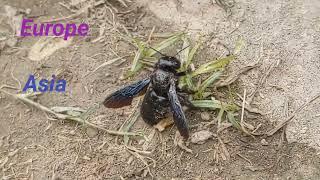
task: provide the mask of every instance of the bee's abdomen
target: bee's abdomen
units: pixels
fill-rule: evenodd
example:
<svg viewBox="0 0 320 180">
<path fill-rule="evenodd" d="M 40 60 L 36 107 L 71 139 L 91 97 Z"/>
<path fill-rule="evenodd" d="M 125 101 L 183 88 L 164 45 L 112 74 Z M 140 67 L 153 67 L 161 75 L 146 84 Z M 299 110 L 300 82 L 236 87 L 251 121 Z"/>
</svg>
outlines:
<svg viewBox="0 0 320 180">
<path fill-rule="evenodd" d="M 143 101 L 142 104 L 140 112 L 143 119 L 146 123 L 150 125 L 154 125 L 161 121 L 161 119 L 165 118 L 167 115 L 169 111 L 169 102 L 167 98 L 157 95 L 153 88 L 149 88 L 146 93 Z"/>
</svg>

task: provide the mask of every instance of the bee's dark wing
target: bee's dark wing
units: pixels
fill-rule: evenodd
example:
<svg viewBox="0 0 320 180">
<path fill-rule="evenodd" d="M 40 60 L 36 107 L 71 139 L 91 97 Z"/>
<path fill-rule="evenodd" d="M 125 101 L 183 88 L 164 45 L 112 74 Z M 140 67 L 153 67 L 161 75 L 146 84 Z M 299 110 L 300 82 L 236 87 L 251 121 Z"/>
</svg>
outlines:
<svg viewBox="0 0 320 180">
<path fill-rule="evenodd" d="M 127 86 L 113 93 L 106 98 L 103 103 L 105 107 L 110 108 L 118 108 L 130 105 L 134 97 L 141 95 L 145 93 L 150 82 L 150 78 L 146 78 L 135 83 Z"/>
<path fill-rule="evenodd" d="M 170 84 L 168 95 L 170 103 L 170 107 L 173 114 L 174 121 L 176 126 L 181 135 L 182 136 L 186 139 L 188 139 L 189 135 L 189 131 L 185 116 L 180 102 L 176 91 L 176 86 L 175 81 L 172 80 Z"/>
</svg>

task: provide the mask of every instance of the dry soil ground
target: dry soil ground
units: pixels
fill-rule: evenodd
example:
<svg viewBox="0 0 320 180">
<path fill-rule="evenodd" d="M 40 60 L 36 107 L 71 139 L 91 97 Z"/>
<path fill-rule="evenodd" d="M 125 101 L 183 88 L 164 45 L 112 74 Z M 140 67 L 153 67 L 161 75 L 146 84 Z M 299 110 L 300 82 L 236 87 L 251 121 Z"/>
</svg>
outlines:
<svg viewBox="0 0 320 180">
<path fill-rule="evenodd" d="M 126 1 L 128 8 L 116 1 L 105 1 L 95 6 L 92 1 L 34 0 L 0 0 L 1 12 L 1 42 L 6 41 L 12 31 L 10 27 L 11 18 L 5 15 L 5 7 L 9 6 L 19 10 L 16 14 L 35 19 L 39 22 L 77 14 L 61 22 L 87 22 L 90 26 L 90 36 L 73 38 L 71 44 L 56 51 L 51 55 L 39 61 L 32 61 L 29 57 L 30 48 L 38 41 L 38 37 L 19 38 L 17 43 L 13 40 L 9 40 L 5 48 L 1 47 L 0 62 L 1 75 L 0 84 L 5 84 L 19 88 L 18 80 L 23 86 L 30 74 L 50 78 L 52 74 L 57 74 L 68 81 L 66 93 L 45 93 L 38 98 L 38 102 L 48 107 L 57 106 L 71 106 L 86 109 L 95 107 L 89 117 L 90 121 L 111 130 L 118 130 L 131 113 L 137 100 L 129 107 L 121 109 L 111 110 L 95 105 L 102 102 L 107 95 L 125 84 L 147 75 L 149 71 L 144 71 L 129 81 L 119 79 L 130 66 L 135 48 L 119 37 L 118 32 L 125 33 L 124 29 L 137 37 L 148 37 L 154 26 L 154 34 L 181 31 L 188 32 L 193 38 L 200 32 L 208 39 L 204 47 L 196 57 L 196 65 L 225 54 L 225 46 L 233 49 L 240 36 L 244 40 L 245 46 L 237 58 L 229 67 L 228 71 L 233 72 L 245 66 L 260 61 L 259 66 L 242 76 L 231 88 L 241 95 L 245 88 L 251 98 L 251 105 L 261 111 L 263 116 L 246 112 L 244 120 L 256 127 L 260 124 L 259 133 L 266 132 L 291 115 L 304 103 L 320 92 L 320 0 L 280 0 L 276 1 L 244 0 L 228 1 L 226 6 L 220 6 L 222 1 L 197 0 L 193 1 L 181 0 L 139 0 L 131 2 Z M 174 179 L 320 179 L 320 173 L 320 118 L 318 108 L 320 103 L 318 99 L 311 103 L 305 108 L 297 112 L 296 116 L 282 129 L 271 136 L 264 135 L 253 138 L 233 128 L 228 128 L 218 135 L 221 141 L 215 137 L 200 145 L 191 144 L 188 146 L 194 153 L 189 153 L 174 145 L 175 127 L 159 133 L 148 126 L 139 118 L 131 131 L 143 130 L 147 136 L 155 132 L 154 138 L 145 150 L 152 153 L 147 154 L 128 150 L 124 145 L 123 136 L 118 137 L 77 123 L 49 119 L 44 112 L 14 99 L 6 94 L 0 93 L 0 178 L 5 179 Z M 205 120 L 201 118 L 201 111 L 187 113 L 193 132 L 204 129 Z M 120 56 L 131 55 L 87 75 L 102 63 Z M 130 138 L 131 146 L 141 148 L 144 141 L 140 138 Z M 88 6 L 87 10 L 78 15 L 79 9 Z M 216 132 L 216 124 L 207 129 Z M 12 93 L 19 93 L 19 90 L 6 89 Z M 215 117 L 215 113 L 210 113 L 211 120 Z M 72 3 L 71 7 L 62 6 Z"/>
</svg>

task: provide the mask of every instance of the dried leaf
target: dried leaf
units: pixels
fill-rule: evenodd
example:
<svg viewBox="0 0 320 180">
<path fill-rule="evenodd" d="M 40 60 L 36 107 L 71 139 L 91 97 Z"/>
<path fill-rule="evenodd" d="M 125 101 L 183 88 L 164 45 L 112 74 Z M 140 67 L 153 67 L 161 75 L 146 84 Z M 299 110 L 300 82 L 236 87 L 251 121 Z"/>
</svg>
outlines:
<svg viewBox="0 0 320 180">
<path fill-rule="evenodd" d="M 173 124 L 173 120 L 170 118 L 166 118 L 160 121 L 160 122 L 153 126 L 155 128 L 159 131 L 161 132 L 165 130 L 165 128 Z"/>
</svg>

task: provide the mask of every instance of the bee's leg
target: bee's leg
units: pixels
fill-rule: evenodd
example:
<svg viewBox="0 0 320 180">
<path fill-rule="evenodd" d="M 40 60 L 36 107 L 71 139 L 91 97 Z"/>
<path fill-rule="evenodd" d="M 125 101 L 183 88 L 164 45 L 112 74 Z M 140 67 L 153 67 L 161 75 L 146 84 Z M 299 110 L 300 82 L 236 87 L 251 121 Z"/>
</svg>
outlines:
<svg viewBox="0 0 320 180">
<path fill-rule="evenodd" d="M 189 109 L 196 109 L 198 108 L 194 106 L 191 102 L 188 97 L 188 94 L 186 93 L 181 92 L 177 92 L 178 97 L 180 102 L 183 106 L 185 106 Z"/>
</svg>

